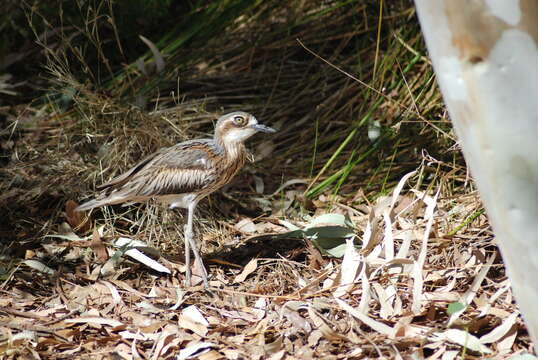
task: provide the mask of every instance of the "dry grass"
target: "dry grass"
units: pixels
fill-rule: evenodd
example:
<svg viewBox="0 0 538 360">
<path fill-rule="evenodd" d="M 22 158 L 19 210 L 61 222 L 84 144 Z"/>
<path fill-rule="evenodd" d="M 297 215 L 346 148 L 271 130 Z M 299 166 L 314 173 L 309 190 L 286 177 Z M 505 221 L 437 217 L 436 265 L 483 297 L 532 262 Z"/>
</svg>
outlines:
<svg viewBox="0 0 538 360">
<path fill-rule="evenodd" d="M 387 358 L 484 358 L 503 358 L 532 348 L 518 312 L 489 225 L 455 142 L 422 44 L 412 7 L 405 0 L 387 5 L 378 33 L 378 7 L 362 0 L 350 4 L 298 2 L 288 8 L 267 1 L 227 25 L 222 33 L 163 54 L 167 66 L 157 75 L 149 70 L 157 57 L 145 57 L 145 67 L 127 66 L 107 71 L 116 75 L 108 79 L 75 71 L 85 66 L 93 72 L 96 64 L 85 64 L 66 32 L 45 44 L 50 90 L 46 101 L 0 108 L 8 123 L 0 135 L 5 166 L 0 170 L 0 202 L 5 210 L 0 222 L 2 243 L 0 300 L 1 354 L 9 358 L 184 358 L 187 351 L 205 350 L 200 359 Z M 256 157 L 231 185 L 201 204 L 197 229 L 211 277 L 211 292 L 184 287 L 182 215 L 152 203 L 127 207 L 110 207 L 92 213 L 91 223 L 82 229 L 67 205 L 68 200 L 82 201 L 99 184 L 124 170 L 145 154 L 188 138 L 209 136 L 216 116 L 235 108 L 252 112 L 264 122 L 281 129 L 278 136 L 254 139 L 251 148 Z M 287 237 L 286 221 L 302 227 L 313 217 L 328 213 L 344 214 L 352 221 L 361 249 L 347 245 L 343 260 L 322 256 L 311 240 Z M 153 257 L 172 272 L 168 276 L 122 255 L 114 245 L 119 236 L 138 239 L 161 252 Z M 376 121 L 381 128 L 381 139 L 370 141 L 366 133 Z M 322 58 L 365 82 L 360 83 L 332 68 Z M 296 39 L 320 57 L 312 56 Z"/>
</svg>

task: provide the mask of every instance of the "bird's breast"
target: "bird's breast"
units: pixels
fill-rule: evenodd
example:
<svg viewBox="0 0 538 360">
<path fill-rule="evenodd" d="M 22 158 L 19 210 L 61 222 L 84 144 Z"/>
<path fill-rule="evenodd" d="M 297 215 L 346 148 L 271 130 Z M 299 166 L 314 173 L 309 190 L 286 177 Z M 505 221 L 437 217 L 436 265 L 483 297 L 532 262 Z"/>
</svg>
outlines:
<svg viewBox="0 0 538 360">
<path fill-rule="evenodd" d="M 215 184 L 215 188 L 219 188 L 228 183 L 232 180 L 232 179 L 239 171 L 244 165 L 246 157 L 246 153 L 243 147 L 239 149 L 235 149 L 231 152 L 227 148 L 225 153 L 217 159 L 213 159 L 214 168 Z"/>
</svg>

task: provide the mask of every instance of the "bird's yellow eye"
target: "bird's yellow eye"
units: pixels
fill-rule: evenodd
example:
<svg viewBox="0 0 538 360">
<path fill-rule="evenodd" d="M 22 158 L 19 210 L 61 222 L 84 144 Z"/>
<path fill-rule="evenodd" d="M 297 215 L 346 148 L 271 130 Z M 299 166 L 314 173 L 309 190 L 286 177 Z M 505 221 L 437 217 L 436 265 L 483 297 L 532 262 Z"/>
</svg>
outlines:
<svg viewBox="0 0 538 360">
<path fill-rule="evenodd" d="M 239 126 L 245 126 L 247 123 L 247 119 L 243 116 L 238 115 L 234 117 L 234 123 Z"/>
</svg>

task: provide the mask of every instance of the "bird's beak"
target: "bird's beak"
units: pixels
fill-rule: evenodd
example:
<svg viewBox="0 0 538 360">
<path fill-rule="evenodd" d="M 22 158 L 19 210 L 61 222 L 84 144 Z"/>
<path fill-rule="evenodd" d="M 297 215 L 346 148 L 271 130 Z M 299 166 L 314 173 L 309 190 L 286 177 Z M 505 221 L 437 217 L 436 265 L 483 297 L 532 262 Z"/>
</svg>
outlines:
<svg viewBox="0 0 538 360">
<path fill-rule="evenodd" d="M 260 124 L 252 124 L 254 125 L 249 126 L 257 131 L 258 131 L 266 133 L 275 133 L 276 131 L 276 130 L 270 127 Z"/>
</svg>

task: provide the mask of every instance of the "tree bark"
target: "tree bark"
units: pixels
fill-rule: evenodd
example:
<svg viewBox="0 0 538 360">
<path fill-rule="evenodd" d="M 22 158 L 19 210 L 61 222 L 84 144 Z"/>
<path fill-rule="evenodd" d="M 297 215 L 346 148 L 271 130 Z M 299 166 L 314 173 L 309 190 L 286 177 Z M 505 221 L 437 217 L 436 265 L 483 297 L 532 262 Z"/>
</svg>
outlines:
<svg viewBox="0 0 538 360">
<path fill-rule="evenodd" d="M 442 93 L 466 160 L 477 185 L 494 230 L 515 296 L 536 349 L 538 342 L 538 97 L 538 0 L 415 0 L 421 25 Z"/>
</svg>

